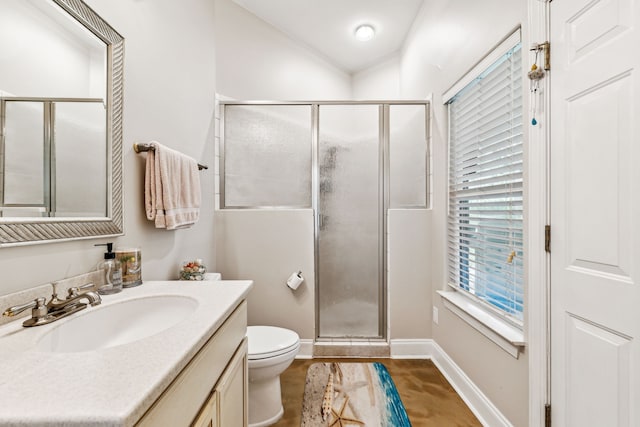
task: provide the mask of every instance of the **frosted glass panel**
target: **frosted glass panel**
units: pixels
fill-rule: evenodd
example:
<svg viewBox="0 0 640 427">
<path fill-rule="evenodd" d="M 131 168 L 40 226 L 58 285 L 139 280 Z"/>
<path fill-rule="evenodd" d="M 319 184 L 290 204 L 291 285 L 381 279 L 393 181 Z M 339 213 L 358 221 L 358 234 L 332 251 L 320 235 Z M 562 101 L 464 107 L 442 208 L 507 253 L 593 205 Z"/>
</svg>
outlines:
<svg viewBox="0 0 640 427">
<path fill-rule="evenodd" d="M 100 103 L 76 102 L 61 102 L 55 104 L 55 120 L 54 141 L 56 156 L 56 197 L 55 216 L 70 217 L 107 217 L 107 162 L 106 113 L 104 104 Z M 91 179 L 78 179 L 79 176 L 87 177 Z"/>
<path fill-rule="evenodd" d="M 44 111 L 43 104 L 39 102 L 7 102 L 6 106 L 4 168 L 4 204 L 41 205 L 45 204 L 44 195 Z M 10 216 L 16 216 L 13 212 Z"/>
<path fill-rule="evenodd" d="M 380 159 L 379 132 L 378 117 L 380 108 L 376 105 L 321 105 L 319 112 L 319 160 L 320 182 L 318 250 L 319 298 L 319 337 L 380 337 L 381 333 L 379 324 L 381 279 L 380 268 L 380 218 L 381 212 L 379 187 Z"/>
<path fill-rule="evenodd" d="M 266 206 L 311 207 L 311 105 L 256 105 L 252 106 L 240 105 L 226 105 L 224 111 L 224 207 L 251 207 Z"/>
<path fill-rule="evenodd" d="M 427 113 L 425 105 L 389 105 L 389 112 L 390 142 L 389 146 L 390 160 L 390 208 L 427 207 L 427 142 Z"/>
</svg>

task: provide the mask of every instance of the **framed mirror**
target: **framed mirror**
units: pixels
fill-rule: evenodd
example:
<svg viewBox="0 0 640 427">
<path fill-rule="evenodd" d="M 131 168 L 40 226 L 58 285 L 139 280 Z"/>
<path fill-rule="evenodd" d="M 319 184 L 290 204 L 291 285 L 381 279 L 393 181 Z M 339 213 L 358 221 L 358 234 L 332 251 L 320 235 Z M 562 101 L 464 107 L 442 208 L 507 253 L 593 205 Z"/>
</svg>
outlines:
<svg viewBox="0 0 640 427">
<path fill-rule="evenodd" d="M 123 233 L 122 186 L 122 125 L 124 38 L 81 0 L 1 0 L 0 5 L 0 247 L 119 235 Z"/>
</svg>

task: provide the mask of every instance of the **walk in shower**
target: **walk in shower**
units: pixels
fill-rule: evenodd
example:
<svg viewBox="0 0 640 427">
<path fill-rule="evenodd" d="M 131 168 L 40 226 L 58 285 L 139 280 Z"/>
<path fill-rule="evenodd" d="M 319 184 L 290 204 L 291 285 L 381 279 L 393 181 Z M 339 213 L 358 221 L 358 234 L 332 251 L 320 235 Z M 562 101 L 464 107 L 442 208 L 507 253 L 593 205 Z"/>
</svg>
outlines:
<svg viewBox="0 0 640 427">
<path fill-rule="evenodd" d="M 220 209 L 312 209 L 314 217 L 315 257 L 315 310 L 317 339 L 387 339 L 387 277 L 386 217 L 389 209 L 429 207 L 429 104 L 423 101 L 373 102 L 294 102 L 278 103 L 225 101 L 221 103 L 220 188 Z"/>
</svg>

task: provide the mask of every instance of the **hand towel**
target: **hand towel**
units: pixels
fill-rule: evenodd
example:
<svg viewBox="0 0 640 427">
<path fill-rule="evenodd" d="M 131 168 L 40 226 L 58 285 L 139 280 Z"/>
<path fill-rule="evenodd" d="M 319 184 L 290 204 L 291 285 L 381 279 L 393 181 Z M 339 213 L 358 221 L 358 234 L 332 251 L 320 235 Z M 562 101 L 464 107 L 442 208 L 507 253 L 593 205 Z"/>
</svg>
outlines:
<svg viewBox="0 0 640 427">
<path fill-rule="evenodd" d="M 196 161 L 192 158 L 152 140 L 150 144 L 154 149 L 147 152 L 145 172 L 145 207 L 147 218 L 154 221 L 156 228 L 164 228 L 171 230 L 190 227 L 198 221 L 201 196 L 199 170 Z"/>
</svg>

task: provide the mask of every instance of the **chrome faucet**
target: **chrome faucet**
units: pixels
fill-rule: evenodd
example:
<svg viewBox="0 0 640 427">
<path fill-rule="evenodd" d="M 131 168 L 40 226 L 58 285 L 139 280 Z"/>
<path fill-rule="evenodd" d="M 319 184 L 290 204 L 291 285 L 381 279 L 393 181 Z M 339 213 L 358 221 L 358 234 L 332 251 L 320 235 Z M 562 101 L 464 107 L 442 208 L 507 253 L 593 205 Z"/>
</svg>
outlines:
<svg viewBox="0 0 640 427">
<path fill-rule="evenodd" d="M 53 291 L 50 301 L 46 305 L 49 313 L 55 312 L 66 309 L 70 306 L 80 304 L 86 305 L 86 304 L 78 302 L 85 297 L 91 306 L 95 306 L 101 303 L 101 296 L 95 292 L 88 290 L 94 287 L 93 282 L 79 287 L 73 287 L 68 290 L 68 294 L 66 299 L 59 299 L 57 293 L 57 283 L 52 283 Z"/>
<path fill-rule="evenodd" d="M 45 304 L 45 298 L 41 297 L 37 298 L 33 301 L 16 306 L 10 307 L 3 312 L 3 316 L 12 317 L 31 307 L 33 315 L 22 324 L 26 327 L 37 326 L 50 323 L 88 307 L 86 303 L 80 301 L 85 298 L 92 307 L 101 304 L 101 298 L 99 294 L 88 289 L 93 287 L 92 283 L 87 284 L 80 287 L 73 287 L 69 289 L 67 298 L 62 300 L 57 297 L 57 283 L 52 283 L 53 291 L 50 301 Z"/>
</svg>

